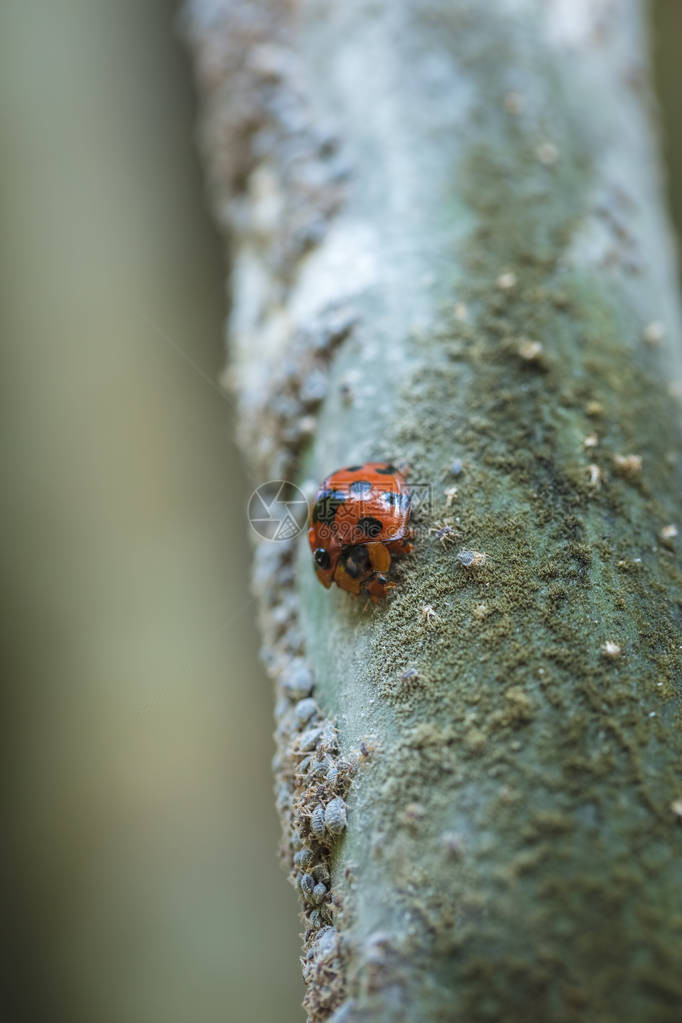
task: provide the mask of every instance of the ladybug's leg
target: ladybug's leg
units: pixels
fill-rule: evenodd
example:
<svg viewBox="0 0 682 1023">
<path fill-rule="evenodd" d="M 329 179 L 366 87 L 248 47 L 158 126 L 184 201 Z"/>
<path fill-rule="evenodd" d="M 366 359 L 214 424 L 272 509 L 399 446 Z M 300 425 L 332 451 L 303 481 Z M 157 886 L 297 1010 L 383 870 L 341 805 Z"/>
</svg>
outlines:
<svg viewBox="0 0 682 1023">
<path fill-rule="evenodd" d="M 361 591 L 361 580 L 352 576 L 346 570 L 340 560 L 334 574 L 334 580 L 339 587 L 355 595 L 359 595 Z"/>
<path fill-rule="evenodd" d="M 320 569 L 316 569 L 316 575 L 318 579 L 322 584 L 326 588 L 330 588 L 331 584 L 331 579 L 326 578 L 325 574 Z"/>
<path fill-rule="evenodd" d="M 386 577 L 381 574 L 377 574 L 370 579 L 366 586 L 366 590 L 374 603 L 377 604 L 386 596 L 388 589 L 393 588 L 395 584 L 387 581 Z"/>
<path fill-rule="evenodd" d="M 373 542 L 366 545 L 368 551 L 370 563 L 373 571 L 379 573 L 387 573 L 391 565 L 391 555 L 388 546 L 380 542 Z"/>
<path fill-rule="evenodd" d="M 410 541 L 411 537 L 414 535 L 412 531 L 409 531 L 406 537 L 401 539 L 390 542 L 387 546 L 393 556 L 398 556 L 410 553 L 413 549 L 413 546 Z"/>
</svg>

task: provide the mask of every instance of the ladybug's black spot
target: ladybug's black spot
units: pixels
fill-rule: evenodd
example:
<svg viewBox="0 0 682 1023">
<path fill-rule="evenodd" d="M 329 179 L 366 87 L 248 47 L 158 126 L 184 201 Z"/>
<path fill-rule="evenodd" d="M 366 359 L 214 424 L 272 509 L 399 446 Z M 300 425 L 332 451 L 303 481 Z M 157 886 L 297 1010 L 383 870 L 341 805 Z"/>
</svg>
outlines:
<svg viewBox="0 0 682 1023">
<path fill-rule="evenodd" d="M 379 536 L 382 530 L 382 523 L 377 519 L 371 516 L 367 516 L 360 519 L 357 524 L 357 529 L 360 534 L 369 538 L 375 538 Z"/>
<path fill-rule="evenodd" d="M 350 472 L 354 472 L 358 471 L 364 467 L 361 465 L 352 465 L 354 466 L 349 466 L 344 469 L 343 471 Z"/>
<path fill-rule="evenodd" d="M 346 499 L 346 495 L 343 491 L 323 490 L 320 493 L 312 509 L 312 524 L 320 522 L 330 526 L 335 517 L 338 507 L 344 503 Z"/>
<path fill-rule="evenodd" d="M 367 574 L 370 570 L 370 564 L 369 553 L 365 545 L 360 544 L 349 548 L 343 557 L 344 564 L 347 572 L 352 578 L 356 579 Z"/>
<path fill-rule="evenodd" d="M 361 497 L 365 496 L 371 492 L 372 486 L 370 482 L 366 480 L 358 480 L 351 483 L 348 490 L 355 496 Z"/>
<path fill-rule="evenodd" d="M 317 566 L 324 570 L 330 569 L 331 561 L 329 553 L 323 548 L 317 548 L 314 553 L 314 560 Z"/>
<path fill-rule="evenodd" d="M 378 474 L 394 475 L 398 470 L 392 463 L 388 463 L 383 466 L 377 466 L 375 470 Z"/>
</svg>

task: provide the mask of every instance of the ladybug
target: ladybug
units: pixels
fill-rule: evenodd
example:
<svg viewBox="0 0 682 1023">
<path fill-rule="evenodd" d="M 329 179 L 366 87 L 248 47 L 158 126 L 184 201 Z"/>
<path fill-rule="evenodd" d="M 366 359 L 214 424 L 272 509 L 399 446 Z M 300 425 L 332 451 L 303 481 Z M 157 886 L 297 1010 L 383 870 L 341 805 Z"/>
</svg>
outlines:
<svg viewBox="0 0 682 1023">
<path fill-rule="evenodd" d="M 409 553 L 412 548 L 410 541 L 412 533 L 408 526 L 411 508 L 411 496 L 404 476 L 391 462 L 370 462 L 339 469 L 324 480 L 317 491 L 311 510 L 308 537 L 317 578 L 327 589 L 333 583 L 356 596 L 365 591 L 376 604 L 385 596 L 388 589 L 394 585 L 387 578 L 393 556 Z"/>
</svg>

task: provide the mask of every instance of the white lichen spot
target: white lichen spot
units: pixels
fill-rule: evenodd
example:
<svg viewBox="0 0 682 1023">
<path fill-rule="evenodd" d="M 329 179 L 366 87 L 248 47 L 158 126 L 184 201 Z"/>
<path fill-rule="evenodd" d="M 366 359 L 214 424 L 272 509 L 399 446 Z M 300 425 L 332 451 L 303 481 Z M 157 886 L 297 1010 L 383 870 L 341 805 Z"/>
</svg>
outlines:
<svg viewBox="0 0 682 1023">
<path fill-rule="evenodd" d="M 635 454 L 631 454 L 625 455 L 617 454 L 613 456 L 613 465 L 616 472 L 622 476 L 629 479 L 635 479 L 641 474 L 642 466 L 642 456 Z"/>
<path fill-rule="evenodd" d="M 250 206 L 250 229 L 252 233 L 267 239 L 271 237 L 282 216 L 283 196 L 273 169 L 265 164 L 261 164 L 254 169 L 249 178 L 248 183 Z"/>
<path fill-rule="evenodd" d="M 520 358 L 526 362 L 531 363 L 538 362 L 543 354 L 543 347 L 541 342 L 532 340 L 527 338 L 522 338 L 518 344 L 517 351 Z"/>
<path fill-rule="evenodd" d="M 415 802 L 408 804 L 405 808 L 403 814 L 403 821 L 409 826 L 416 826 L 426 817 L 426 811 L 423 805 Z"/>
<path fill-rule="evenodd" d="M 668 524 L 661 528 L 659 535 L 662 542 L 667 546 L 673 547 L 674 541 L 678 535 L 678 527 L 673 524 Z"/>
<path fill-rule="evenodd" d="M 422 606 L 420 613 L 422 622 L 425 624 L 429 624 L 440 619 L 440 617 L 431 605 L 427 604 Z"/>
<path fill-rule="evenodd" d="M 464 844 L 461 836 L 457 833 L 453 831 L 447 831 L 442 834 L 441 839 L 447 855 L 453 859 L 458 859 L 463 855 L 464 849 Z"/>
<path fill-rule="evenodd" d="M 610 659 L 616 659 L 620 657 L 621 653 L 621 648 L 619 644 L 612 640 L 606 640 L 601 647 L 601 651 L 604 656 Z"/>
<path fill-rule="evenodd" d="M 498 276 L 496 283 L 497 288 L 503 291 L 509 291 L 516 287 L 517 281 L 516 274 L 512 271 L 505 271 Z"/>
<path fill-rule="evenodd" d="M 484 750 L 486 743 L 486 734 L 480 729 L 476 727 L 472 727 L 464 736 L 464 744 L 467 751 L 473 754 L 479 754 Z"/>
<path fill-rule="evenodd" d="M 682 819 L 682 798 L 677 798 L 671 802 L 670 807 L 671 812 L 678 818 Z"/>
<path fill-rule="evenodd" d="M 487 553 L 474 550 L 460 550 L 456 556 L 458 561 L 466 568 L 475 568 L 482 567 L 487 562 Z"/>
<path fill-rule="evenodd" d="M 536 147 L 536 155 L 539 162 L 545 166 L 553 166 L 558 161 L 559 155 L 559 151 L 556 145 L 552 141 L 545 140 Z"/>
<path fill-rule="evenodd" d="M 665 335 L 665 329 L 663 325 L 660 321 L 653 321 L 645 327 L 643 334 L 643 339 L 645 343 L 653 347 L 660 345 Z"/>
<path fill-rule="evenodd" d="M 594 489 L 599 489 L 601 485 L 602 476 L 600 467 L 596 464 L 592 463 L 587 467 L 589 475 L 589 485 Z"/>
<path fill-rule="evenodd" d="M 597 435 L 593 433 L 587 436 L 583 440 L 583 447 L 588 450 L 597 447 L 599 442 Z"/>
<path fill-rule="evenodd" d="M 314 434 L 317 421 L 315 415 L 309 414 L 301 417 L 298 423 L 298 436 L 302 439 L 309 438 Z"/>
</svg>

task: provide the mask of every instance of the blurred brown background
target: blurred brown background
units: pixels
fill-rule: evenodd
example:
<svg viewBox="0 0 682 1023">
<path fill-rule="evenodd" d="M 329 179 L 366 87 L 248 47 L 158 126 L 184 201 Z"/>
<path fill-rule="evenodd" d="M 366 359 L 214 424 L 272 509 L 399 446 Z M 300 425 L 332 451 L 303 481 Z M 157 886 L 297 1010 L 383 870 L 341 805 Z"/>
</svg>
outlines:
<svg viewBox="0 0 682 1023">
<path fill-rule="evenodd" d="M 276 861 L 278 829 L 271 797 L 271 692 L 258 661 L 253 605 L 231 622 L 248 600 L 246 502 L 250 490 L 232 444 L 233 410 L 211 385 L 223 365 L 224 255 L 206 212 L 195 144 L 194 103 L 187 57 L 174 29 L 175 5 L 165 0 L 6 0 L 0 16 L 3 146 L 2 314 L 6 349 L 3 412 L 7 448 L 5 569 L 9 635 L 10 891 L 17 904 L 15 993 L 32 1012 L 87 1023 L 301 1021 L 296 902 Z M 682 2 L 661 0 L 655 6 L 657 76 L 664 107 L 672 206 L 682 222 L 682 136 L 677 117 L 682 90 Z"/>
</svg>

